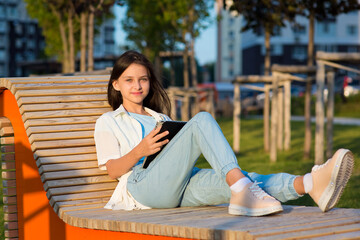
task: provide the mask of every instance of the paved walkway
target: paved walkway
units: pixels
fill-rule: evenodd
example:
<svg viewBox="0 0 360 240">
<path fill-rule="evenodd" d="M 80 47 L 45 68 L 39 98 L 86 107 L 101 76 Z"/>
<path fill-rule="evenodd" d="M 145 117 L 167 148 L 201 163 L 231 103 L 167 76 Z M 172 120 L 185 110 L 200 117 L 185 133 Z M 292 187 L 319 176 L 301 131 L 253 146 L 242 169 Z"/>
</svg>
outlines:
<svg viewBox="0 0 360 240">
<path fill-rule="evenodd" d="M 360 119 L 356 118 L 349 118 L 339 117 L 335 117 L 334 120 L 334 124 L 345 125 L 351 125 L 360 126 Z M 304 121 L 304 117 L 302 116 L 292 116 L 291 119 L 293 121 Z M 315 117 L 312 117 L 311 120 L 313 122 L 315 122 Z M 326 117 L 325 120 L 326 122 Z"/>
<path fill-rule="evenodd" d="M 351 118 L 339 117 L 335 117 L 334 120 L 334 124 L 345 125 L 347 125 L 360 126 L 360 118 Z M 291 116 L 291 120 L 294 121 L 304 121 L 304 117 L 302 116 Z M 246 118 L 262 119 L 264 117 L 261 115 L 251 115 Z M 311 121 L 315 123 L 315 117 L 313 117 L 312 116 Z M 327 121 L 325 117 L 325 122 Z"/>
</svg>

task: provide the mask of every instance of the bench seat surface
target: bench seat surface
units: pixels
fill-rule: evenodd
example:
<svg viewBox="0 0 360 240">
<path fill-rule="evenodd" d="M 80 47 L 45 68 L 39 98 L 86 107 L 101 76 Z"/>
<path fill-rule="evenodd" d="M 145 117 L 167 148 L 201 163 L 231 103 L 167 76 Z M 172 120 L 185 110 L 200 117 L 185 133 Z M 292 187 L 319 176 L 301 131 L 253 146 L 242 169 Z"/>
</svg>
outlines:
<svg viewBox="0 0 360 240">
<path fill-rule="evenodd" d="M 99 229 L 175 237 L 209 239 L 238 239 L 242 238 L 273 239 L 299 237 L 315 237 L 328 239 L 332 236 L 360 236 L 360 210 L 354 209 L 336 209 L 324 214 L 316 207 L 302 207 L 286 206 L 283 213 L 266 217 L 239 217 L 228 215 L 226 206 L 220 206 L 189 208 L 156 209 L 137 211 L 113 211 L 102 208 L 111 196 L 118 181 L 109 178 L 106 172 L 98 169 L 93 134 L 96 119 L 102 114 L 111 110 L 106 99 L 106 89 L 109 76 L 71 76 L 69 77 L 41 77 L 0 79 L 1 87 L 9 89 L 15 97 L 21 114 L 24 125 L 46 194 L 50 204 L 61 219 L 72 226 L 94 229 Z"/>
</svg>

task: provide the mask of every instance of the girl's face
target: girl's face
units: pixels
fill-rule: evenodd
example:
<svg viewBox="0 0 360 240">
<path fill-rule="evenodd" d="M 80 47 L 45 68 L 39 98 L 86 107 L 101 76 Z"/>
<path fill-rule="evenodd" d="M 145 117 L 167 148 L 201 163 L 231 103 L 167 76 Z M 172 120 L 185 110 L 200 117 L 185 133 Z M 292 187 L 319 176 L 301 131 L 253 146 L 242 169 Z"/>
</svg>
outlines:
<svg viewBox="0 0 360 240">
<path fill-rule="evenodd" d="M 150 87 L 150 81 L 147 69 L 142 65 L 133 63 L 124 71 L 118 79 L 113 82 L 113 86 L 115 90 L 120 91 L 123 98 L 123 104 L 125 108 L 130 109 L 138 105 L 143 105 L 143 101 L 149 93 Z"/>
</svg>

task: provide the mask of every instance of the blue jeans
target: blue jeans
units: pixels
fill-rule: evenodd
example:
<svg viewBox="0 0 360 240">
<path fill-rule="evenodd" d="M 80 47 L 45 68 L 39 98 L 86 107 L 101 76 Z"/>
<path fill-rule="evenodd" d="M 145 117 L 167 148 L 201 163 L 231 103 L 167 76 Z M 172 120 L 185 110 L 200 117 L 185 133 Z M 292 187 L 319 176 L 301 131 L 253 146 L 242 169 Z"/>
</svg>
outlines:
<svg viewBox="0 0 360 240">
<path fill-rule="evenodd" d="M 209 113 L 202 112 L 194 116 L 172 140 L 167 145 L 152 163 L 145 170 L 140 165 L 133 167 L 133 173 L 129 176 L 127 186 L 128 190 L 137 201 L 147 206 L 154 208 L 171 208 L 181 206 L 190 206 L 213 205 L 229 203 L 231 195 L 230 189 L 225 180 L 227 172 L 235 168 L 241 169 L 238 165 L 236 157 L 217 123 Z M 284 173 L 267 175 L 261 175 L 253 173 L 242 172 L 253 181 L 263 182 L 259 185 L 271 195 L 281 201 L 285 201 L 298 198 L 299 196 L 293 187 L 293 183 L 296 176 Z M 194 167 L 197 160 L 201 153 L 202 153 L 213 169 L 199 169 Z"/>
</svg>

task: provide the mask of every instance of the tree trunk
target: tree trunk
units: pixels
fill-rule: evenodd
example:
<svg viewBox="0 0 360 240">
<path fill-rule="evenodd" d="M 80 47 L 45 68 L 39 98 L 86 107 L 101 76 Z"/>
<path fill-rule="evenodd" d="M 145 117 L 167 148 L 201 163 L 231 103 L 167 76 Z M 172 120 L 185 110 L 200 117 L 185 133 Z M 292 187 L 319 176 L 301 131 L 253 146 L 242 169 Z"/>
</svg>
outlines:
<svg viewBox="0 0 360 240">
<path fill-rule="evenodd" d="M 87 26 L 87 13 L 83 12 L 82 11 L 80 18 L 81 31 L 80 53 L 81 51 L 80 58 L 80 72 L 85 72 L 86 70 L 86 44 Z"/>
<path fill-rule="evenodd" d="M 68 15 L 68 32 L 69 50 L 69 71 L 71 72 L 75 72 L 75 44 L 74 39 L 73 20 L 73 14 L 72 10 L 69 10 Z"/>
<path fill-rule="evenodd" d="M 62 47 L 63 51 L 62 66 L 62 71 L 63 73 L 67 73 L 70 72 L 69 69 L 69 51 L 68 44 L 66 36 L 66 32 L 65 27 L 61 21 L 60 21 L 59 25 L 61 40 L 62 38 Z"/>
<path fill-rule="evenodd" d="M 267 30 L 265 30 L 265 51 L 264 68 L 264 75 L 270 75 L 271 56 L 270 39 L 270 32 Z"/>
<path fill-rule="evenodd" d="M 197 86 L 197 69 L 195 57 L 194 44 L 195 41 L 193 37 L 191 40 L 190 50 L 191 50 L 190 60 L 191 62 L 191 74 L 192 82 L 192 86 L 195 87 Z"/>
<path fill-rule="evenodd" d="M 93 71 L 94 69 L 94 58 L 93 54 L 94 40 L 94 11 L 95 11 L 93 7 L 91 7 L 90 10 L 88 24 L 88 71 Z"/>
<path fill-rule="evenodd" d="M 184 86 L 185 88 L 189 88 L 189 83 L 188 66 L 188 47 L 187 43 L 185 39 L 185 33 L 183 33 L 183 40 L 184 38 L 185 47 L 183 53 L 183 72 Z"/>
<path fill-rule="evenodd" d="M 171 86 L 175 86 L 176 84 L 175 68 L 174 63 L 173 57 L 170 57 L 170 84 Z"/>
<path fill-rule="evenodd" d="M 305 116 L 305 126 L 304 153 L 304 157 L 305 159 L 309 159 L 310 157 L 312 132 L 311 134 L 311 89 L 312 85 L 311 80 L 308 80 L 306 84 L 305 97 L 305 107 L 304 112 Z M 314 14 L 310 14 L 309 19 L 309 29 L 308 50 L 308 58 L 307 65 L 309 66 L 313 66 L 314 58 Z"/>
</svg>

